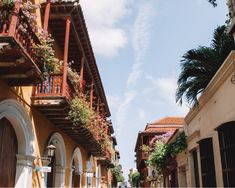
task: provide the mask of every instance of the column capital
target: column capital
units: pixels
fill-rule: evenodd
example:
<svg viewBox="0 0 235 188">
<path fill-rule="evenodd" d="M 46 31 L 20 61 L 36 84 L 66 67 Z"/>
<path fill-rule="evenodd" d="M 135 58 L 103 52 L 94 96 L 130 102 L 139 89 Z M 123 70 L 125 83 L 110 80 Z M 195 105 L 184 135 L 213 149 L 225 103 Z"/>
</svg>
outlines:
<svg viewBox="0 0 235 188">
<path fill-rule="evenodd" d="M 33 165 L 33 163 L 36 157 L 34 156 L 21 154 L 17 154 L 16 156 L 17 160 L 17 165 L 21 166 L 25 166 L 32 167 Z"/>
<path fill-rule="evenodd" d="M 56 165 L 55 168 L 55 173 L 58 174 L 64 174 L 65 172 L 65 168 L 59 165 Z"/>
</svg>

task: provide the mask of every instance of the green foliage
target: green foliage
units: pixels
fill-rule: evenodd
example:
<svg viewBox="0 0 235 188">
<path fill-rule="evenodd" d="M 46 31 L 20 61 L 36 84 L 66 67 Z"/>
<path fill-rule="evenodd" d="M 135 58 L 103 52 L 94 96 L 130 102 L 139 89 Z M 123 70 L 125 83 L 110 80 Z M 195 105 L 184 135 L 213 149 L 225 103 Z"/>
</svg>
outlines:
<svg viewBox="0 0 235 188">
<path fill-rule="evenodd" d="M 75 90 L 78 92 L 80 80 L 80 76 L 79 75 L 76 71 L 77 70 L 73 70 L 73 69 L 69 67 L 67 68 L 68 78 L 72 84 Z"/>
<path fill-rule="evenodd" d="M 89 103 L 85 101 L 86 100 L 82 97 L 76 97 L 72 100 L 71 104 L 71 108 L 68 114 L 68 118 L 72 121 L 75 126 L 87 126 L 91 123 L 94 118 L 94 112 L 91 110 L 90 109 Z"/>
<path fill-rule="evenodd" d="M 42 63 L 44 66 L 44 72 L 54 72 L 54 68 L 55 64 L 59 64 L 59 60 L 56 58 L 55 57 L 55 52 L 53 48 L 53 44 L 54 40 L 51 37 L 51 35 L 43 34 L 38 34 L 39 40 L 40 40 L 40 44 L 36 45 L 35 48 L 37 56 L 38 61 Z"/>
<path fill-rule="evenodd" d="M 170 145 L 171 149 L 170 147 L 171 153 L 174 157 L 175 156 L 179 153 L 180 153 L 186 149 L 187 147 L 186 136 L 184 132 L 182 133 L 176 138 L 175 142 L 174 142 L 171 144 Z"/>
<path fill-rule="evenodd" d="M 124 182 L 124 177 L 122 173 L 121 168 L 120 166 L 115 166 L 112 170 L 113 173 L 118 183 L 119 182 Z"/>
<path fill-rule="evenodd" d="M 13 10 L 14 10 L 14 2 L 11 0 L 4 0 L 0 1 L 0 31 L 2 31 L 4 23 L 5 24 L 9 26 Z"/>
<path fill-rule="evenodd" d="M 36 11 L 40 6 L 36 4 L 34 4 L 30 1 L 29 0 L 25 1 L 17 0 L 3 0 L 1 1 L 0 2 L 0 30 L 1 32 L 5 23 L 8 27 L 9 26 L 14 8 L 14 4 L 15 2 L 19 2 L 20 4 L 20 8 L 24 15 L 21 19 L 27 19 L 26 22 L 28 22 L 31 28 L 37 35 L 40 42 L 41 43 L 34 46 L 32 47 L 36 50 L 37 60 L 42 66 L 43 64 L 43 70 L 41 71 L 49 73 L 54 71 L 54 67 L 59 63 L 59 61 L 55 56 L 55 52 L 53 49 L 53 44 L 54 40 L 46 32 L 39 28 L 38 29 L 36 18 L 37 20 Z M 26 34 L 27 34 L 27 29 L 28 25 L 22 24 L 17 25 L 19 31 L 20 30 Z"/>
<path fill-rule="evenodd" d="M 53 73 L 56 74 L 62 74 L 63 72 L 63 61 L 59 61 L 59 63 L 55 63 L 54 66 L 54 68 Z"/>
<path fill-rule="evenodd" d="M 145 162 L 149 165 L 152 166 L 156 166 L 156 168 L 159 173 L 159 175 L 166 166 L 166 161 L 167 157 L 171 154 L 170 151 L 171 153 L 170 147 L 171 149 L 170 145 L 162 143 L 163 142 L 157 141 L 155 145 L 155 148 L 153 152 L 149 157 L 149 159 Z"/>
<path fill-rule="evenodd" d="M 132 175 L 131 176 L 132 186 L 137 187 L 138 187 L 140 180 L 141 177 L 139 172 L 137 170 L 135 173 L 134 171 Z"/>
<path fill-rule="evenodd" d="M 226 30 L 226 26 L 220 26 L 215 29 L 211 46 L 209 47 L 203 47 L 201 46 L 195 49 L 192 49 L 188 51 L 183 55 L 183 59 L 181 61 L 181 72 L 178 79 L 178 87 L 176 93 L 176 102 L 182 103 L 183 97 L 185 97 L 187 103 L 193 106 L 198 103 L 198 96 L 207 86 L 210 81 L 224 61 L 228 55 L 235 47 L 233 37 L 228 34 Z"/>
<path fill-rule="evenodd" d="M 158 141 L 156 142 L 154 151 L 151 154 L 146 162 L 147 164 L 151 166 L 155 166 L 158 172 L 158 174 L 161 174 L 163 170 L 167 167 L 167 160 L 169 157 L 173 157 L 185 150 L 187 148 L 186 137 L 185 133 L 183 132 L 176 138 L 175 142 L 168 144 L 162 143 L 164 142 Z"/>
<path fill-rule="evenodd" d="M 140 146 L 140 150 L 141 150 L 146 153 L 149 153 L 151 149 L 150 146 L 143 144 L 144 145 Z"/>
</svg>

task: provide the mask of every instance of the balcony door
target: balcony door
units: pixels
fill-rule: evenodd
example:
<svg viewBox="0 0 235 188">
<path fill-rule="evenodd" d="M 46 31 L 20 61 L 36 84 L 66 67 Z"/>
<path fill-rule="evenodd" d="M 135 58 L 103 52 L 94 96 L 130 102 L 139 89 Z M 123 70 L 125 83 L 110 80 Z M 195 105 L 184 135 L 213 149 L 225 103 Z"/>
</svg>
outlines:
<svg viewBox="0 0 235 188">
<path fill-rule="evenodd" d="M 14 129 L 11 124 L 6 118 L 2 118 L 0 121 L 0 187 L 14 187 L 15 185 L 16 166 L 16 162 L 17 146 L 17 138 Z"/>
</svg>

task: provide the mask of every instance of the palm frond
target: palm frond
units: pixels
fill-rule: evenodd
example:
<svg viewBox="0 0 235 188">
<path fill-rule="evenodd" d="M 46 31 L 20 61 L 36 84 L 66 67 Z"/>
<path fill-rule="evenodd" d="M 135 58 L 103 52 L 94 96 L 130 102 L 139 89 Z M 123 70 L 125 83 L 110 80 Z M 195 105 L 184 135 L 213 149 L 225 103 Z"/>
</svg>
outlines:
<svg viewBox="0 0 235 188">
<path fill-rule="evenodd" d="M 207 86 L 210 81 L 226 58 L 231 50 L 235 49 L 233 37 L 227 34 L 225 26 L 220 26 L 215 29 L 211 46 L 209 47 L 199 46 L 198 48 L 187 51 L 182 57 L 181 64 L 180 63 L 181 71 L 177 82 L 178 86 L 176 93 L 176 102 L 182 105 L 183 98 L 185 98 L 187 103 L 191 105 L 197 104 L 198 96 Z"/>
<path fill-rule="evenodd" d="M 208 0 L 209 4 L 210 2 L 215 8 L 217 5 L 216 0 Z"/>
</svg>

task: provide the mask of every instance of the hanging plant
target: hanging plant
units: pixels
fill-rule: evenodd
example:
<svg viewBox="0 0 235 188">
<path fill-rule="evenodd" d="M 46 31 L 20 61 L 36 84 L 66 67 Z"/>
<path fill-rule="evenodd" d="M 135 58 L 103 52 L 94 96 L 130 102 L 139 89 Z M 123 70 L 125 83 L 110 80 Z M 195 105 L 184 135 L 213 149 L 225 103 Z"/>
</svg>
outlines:
<svg viewBox="0 0 235 188">
<path fill-rule="evenodd" d="M 35 33 L 39 39 L 40 43 L 32 47 L 33 48 L 35 49 L 37 57 L 37 61 L 41 64 L 43 68 L 42 72 L 50 73 L 54 71 L 54 67 L 59 61 L 55 56 L 55 52 L 53 49 L 53 44 L 54 40 L 52 39 L 51 35 L 48 35 L 43 29 L 38 27 L 37 25 L 37 21 L 36 10 L 41 6 L 38 4 L 34 4 L 30 1 L 28 0 L 24 2 L 20 0 L 2 0 L 0 3 L 0 33 L 3 29 L 3 26 L 6 25 L 8 29 L 11 21 L 12 14 L 14 10 L 15 5 L 15 1 L 20 3 L 20 10 L 23 12 L 24 16 L 19 18 L 22 19 L 27 19 L 17 26 L 20 31 L 24 33 L 27 33 L 27 29 L 30 25 L 31 28 Z M 27 24 L 25 23 L 29 23 L 29 25 Z"/>
<path fill-rule="evenodd" d="M 76 70 L 74 70 L 70 67 L 68 67 L 67 70 L 68 78 L 76 91 L 77 92 L 79 91 L 80 77 L 78 73 L 77 74 Z"/>
<path fill-rule="evenodd" d="M 63 61 L 59 61 L 59 63 L 55 63 L 54 66 L 53 74 L 62 74 L 63 72 Z"/>
<path fill-rule="evenodd" d="M 151 147 L 147 145 L 144 144 L 140 146 L 140 150 L 144 152 L 145 153 L 149 153 L 151 151 Z"/>
<path fill-rule="evenodd" d="M 12 14 L 14 10 L 15 4 L 16 2 L 20 3 L 20 9 L 23 13 L 25 17 L 26 18 L 27 18 L 26 22 L 28 22 L 34 32 L 38 32 L 37 31 L 36 10 L 41 6 L 38 4 L 34 4 L 30 1 L 28 0 L 24 2 L 21 1 L 23 0 L 2 0 L 0 3 L 0 31 L 2 31 L 4 24 L 6 24 L 8 29 L 11 20 Z M 18 29 L 24 32 L 26 32 L 25 26 L 27 29 L 27 26 L 25 25 L 20 24 L 19 26 L 18 24 Z M 24 19 L 24 17 L 21 17 L 21 19 Z"/>
<path fill-rule="evenodd" d="M 89 103 L 85 101 L 86 100 L 82 97 L 75 97 L 71 102 L 71 108 L 68 114 L 68 118 L 72 121 L 74 126 L 81 126 L 88 127 L 91 122 L 92 124 L 92 120 L 94 119 L 94 112 L 91 110 L 90 109 Z"/>
<path fill-rule="evenodd" d="M 114 175 L 118 183 L 119 182 L 124 182 L 124 176 L 123 176 L 121 167 L 116 165 L 112 170 L 112 172 Z"/>
<path fill-rule="evenodd" d="M 8 27 L 9 27 L 11 19 L 12 13 L 14 9 L 14 1 L 10 0 L 4 0 L 0 1 L 0 33 L 3 29 L 3 27 L 6 23 L 8 29 Z"/>
<path fill-rule="evenodd" d="M 36 45 L 35 48 L 37 56 L 38 61 L 42 64 L 43 64 L 43 72 L 52 73 L 54 72 L 54 68 L 56 64 L 59 64 L 59 60 L 56 58 L 55 57 L 55 52 L 53 49 L 53 45 L 54 39 L 52 39 L 51 35 L 48 35 L 46 34 L 41 33 L 39 34 L 38 35 L 40 42 L 40 44 Z"/>
</svg>

